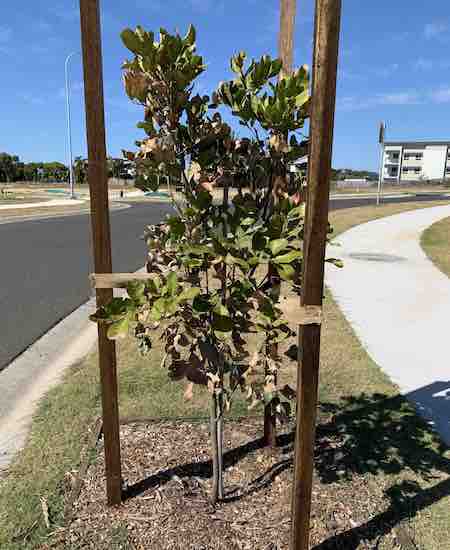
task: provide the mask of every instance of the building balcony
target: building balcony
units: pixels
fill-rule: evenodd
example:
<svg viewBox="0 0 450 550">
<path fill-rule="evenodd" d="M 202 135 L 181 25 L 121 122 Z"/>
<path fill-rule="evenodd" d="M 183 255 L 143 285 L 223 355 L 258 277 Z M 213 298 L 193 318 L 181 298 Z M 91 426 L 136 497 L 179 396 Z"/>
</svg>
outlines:
<svg viewBox="0 0 450 550">
<path fill-rule="evenodd" d="M 404 161 L 402 165 L 410 169 L 419 168 L 421 169 L 423 164 L 419 161 Z"/>
</svg>

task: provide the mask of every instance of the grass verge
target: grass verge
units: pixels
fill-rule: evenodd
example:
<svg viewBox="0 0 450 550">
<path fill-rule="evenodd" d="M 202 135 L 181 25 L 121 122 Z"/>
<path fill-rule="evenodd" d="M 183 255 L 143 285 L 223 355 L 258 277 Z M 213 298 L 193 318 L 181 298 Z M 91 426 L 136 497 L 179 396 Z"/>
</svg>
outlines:
<svg viewBox="0 0 450 550">
<path fill-rule="evenodd" d="M 424 231 L 421 238 L 421 245 L 428 256 L 439 269 L 450 278 L 450 217 L 448 217 L 435 223 Z"/>
<path fill-rule="evenodd" d="M 56 207 L 48 206 L 28 208 L 11 208 L 0 210 L 0 221 L 14 219 L 33 217 L 55 217 L 65 215 L 69 213 L 84 213 L 89 212 L 89 207 L 85 205 L 75 205 L 73 206 L 62 206 Z"/>
<path fill-rule="evenodd" d="M 333 464 L 344 471 L 350 484 L 352 472 L 364 473 L 373 494 L 382 494 L 388 505 L 373 520 L 382 529 L 389 529 L 400 523 L 407 523 L 419 548 L 434 550 L 445 548 L 449 538 L 450 512 L 450 454 L 440 447 L 439 441 L 398 393 L 396 388 L 365 352 L 348 323 L 327 291 L 322 341 L 320 394 L 321 410 L 318 433 L 334 431 L 344 442 L 339 454 L 334 455 Z M 0 483 L 0 548 L 7 550 L 35 548 L 46 540 L 50 533 L 63 523 L 64 496 L 68 473 L 77 471 L 80 452 L 86 438 L 86 427 L 100 411 L 98 372 L 96 355 L 92 354 L 83 362 L 69 370 L 63 383 L 49 392 L 36 413 L 28 442 L 11 466 L 9 473 Z M 156 346 L 149 360 L 144 362 L 131 341 L 123 341 L 118 348 L 120 407 L 121 416 L 202 416 L 207 414 L 207 403 L 203 394 L 188 403 L 184 402 L 182 383 L 168 381 L 166 372 L 159 368 L 161 349 Z M 332 212 L 329 218 L 337 233 L 366 221 L 409 210 L 443 204 L 430 202 L 357 208 Z M 318 469 L 321 482 L 332 482 L 329 466 L 323 462 Z M 46 528 L 40 498 L 47 502 L 51 527 Z M 238 399 L 232 412 L 238 416 L 246 409 Z M 287 373 L 293 380 L 296 375 L 296 367 L 292 364 Z"/>
</svg>

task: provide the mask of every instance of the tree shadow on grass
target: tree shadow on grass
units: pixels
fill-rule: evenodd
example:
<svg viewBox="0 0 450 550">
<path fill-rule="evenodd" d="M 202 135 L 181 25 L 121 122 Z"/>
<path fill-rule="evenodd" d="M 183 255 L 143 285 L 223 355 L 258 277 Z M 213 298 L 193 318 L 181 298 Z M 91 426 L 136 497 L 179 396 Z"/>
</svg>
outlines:
<svg viewBox="0 0 450 550">
<path fill-rule="evenodd" d="M 399 395 L 392 397 L 381 394 L 345 398 L 338 404 L 322 403 L 316 434 L 315 469 L 322 484 L 351 481 L 353 475 L 394 476 L 393 484 L 385 493 L 390 502 L 386 509 L 359 526 L 331 537 L 316 546 L 315 550 L 355 550 L 362 540 L 374 540 L 386 534 L 405 520 L 413 517 L 420 511 L 450 495 L 450 459 L 445 455 L 446 447 L 432 431 L 427 423 L 417 415 L 411 403 Z M 229 491 L 225 500 L 229 502 L 238 500 L 269 486 L 282 471 L 292 467 L 293 431 L 278 436 L 278 444 L 283 456 L 264 473 L 243 486 Z M 212 462 L 208 460 L 183 464 L 157 473 L 128 487 L 124 496 L 130 498 L 169 482 L 174 476 L 208 478 L 212 476 Z M 263 439 L 255 439 L 224 453 L 225 468 L 235 465 L 245 456 L 263 447 Z M 441 383 L 423 389 L 421 394 L 438 395 Z M 400 474 L 412 479 L 397 480 Z M 417 477 L 424 487 L 419 485 Z"/>
<path fill-rule="evenodd" d="M 360 474 L 371 473 L 397 474 L 407 469 L 427 479 L 432 479 L 434 471 L 443 472 L 450 475 L 450 460 L 443 455 L 447 447 L 432 431 L 428 424 L 419 416 L 406 398 L 400 395 L 389 397 L 381 394 L 345 398 L 342 405 L 324 404 L 320 408 L 331 417 L 327 422 L 318 424 L 316 435 L 316 468 L 323 482 L 332 482 L 342 478 L 342 472 L 347 476 L 356 473 Z"/>
<path fill-rule="evenodd" d="M 372 540 L 387 533 L 404 520 L 412 518 L 420 511 L 450 494 L 450 459 L 444 455 L 448 447 L 438 439 L 425 420 L 418 416 L 412 404 L 403 396 L 388 397 L 381 394 L 345 398 L 342 404 L 321 404 L 322 415 L 328 417 L 328 421 L 319 423 L 316 438 L 315 469 L 322 483 L 331 483 L 351 479 L 353 474 L 363 475 L 406 476 L 412 477 L 393 484 L 385 493 L 390 502 L 386 510 L 372 518 L 364 524 L 332 537 L 315 547 L 315 550 L 342 549 L 350 550 L 356 549 L 362 540 Z M 437 383 L 419 391 L 421 395 L 437 395 L 443 383 Z M 421 487 L 417 481 L 417 476 L 426 487 Z M 448 406 L 439 402 L 439 407 Z"/>
</svg>

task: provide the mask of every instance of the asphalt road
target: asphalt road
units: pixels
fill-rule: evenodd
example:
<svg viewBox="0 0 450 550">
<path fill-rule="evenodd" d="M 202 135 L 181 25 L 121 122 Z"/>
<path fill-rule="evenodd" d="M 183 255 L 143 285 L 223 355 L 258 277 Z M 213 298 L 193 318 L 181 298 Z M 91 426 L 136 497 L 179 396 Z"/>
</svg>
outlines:
<svg viewBox="0 0 450 550">
<path fill-rule="evenodd" d="M 38 220 L 9 223 L 0 225 L 0 248 L 2 252 L 0 272 L 0 371 L 4 368 L 17 356 L 59 321 L 93 296 L 87 275 L 93 272 L 90 216 L 86 214 Z M 111 212 L 111 221 L 113 269 L 118 272 L 134 271 L 143 266 L 146 254 L 146 246 L 141 237 L 145 226 L 159 221 L 164 214 L 172 210 L 168 205 L 154 203 L 134 205 L 130 208 Z"/>
<path fill-rule="evenodd" d="M 93 271 L 90 232 L 90 216 L 85 214 L 39 220 L 21 221 L 0 225 L 0 247 L 2 251 L 0 273 L 0 371 L 4 368 L 18 355 L 58 322 L 91 297 L 88 275 Z M 131 272 L 143 266 L 147 249 L 141 237 L 145 226 L 159 221 L 163 215 L 171 211 L 171 206 L 159 203 L 146 204 L 136 204 L 125 210 L 112 211 L 111 218 L 113 257 L 113 269 L 117 272 Z M 331 209 L 337 209 L 374 204 L 374 198 L 331 200 Z M 384 202 L 411 202 L 419 200 L 429 201 L 431 196 L 386 199 Z"/>
</svg>

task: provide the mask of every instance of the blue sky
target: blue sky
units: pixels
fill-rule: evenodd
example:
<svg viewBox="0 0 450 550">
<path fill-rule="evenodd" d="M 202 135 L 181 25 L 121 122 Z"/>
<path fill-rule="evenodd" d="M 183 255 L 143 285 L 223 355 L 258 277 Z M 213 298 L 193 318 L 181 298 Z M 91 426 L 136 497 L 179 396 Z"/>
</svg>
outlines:
<svg viewBox="0 0 450 550">
<path fill-rule="evenodd" d="M 450 139 L 450 10 L 447 0 L 408 0 L 391 1 L 344 0 L 342 26 L 333 166 L 338 167 L 377 169 L 377 125 L 382 118 L 388 122 L 388 139 Z M 80 49 L 78 0 L 24 0 L 20 3 L 5 2 L 0 21 L 0 55 L 2 71 L 0 90 L 0 150 L 17 154 L 24 160 L 67 160 L 64 90 L 64 61 L 67 54 Z M 127 100 L 122 88 L 120 66 L 126 55 L 119 36 L 121 29 L 139 24 L 152 31 L 161 26 L 184 33 L 191 21 L 198 29 L 198 50 L 208 62 L 208 71 L 199 81 L 199 91 L 207 94 L 223 79 L 229 76 L 229 57 L 241 48 L 253 57 L 265 53 L 276 54 L 279 17 L 277 0 L 102 0 L 104 72 L 108 152 L 116 157 L 122 148 L 131 148 L 142 133 L 135 126 L 141 112 Z M 81 56 L 75 56 L 71 63 L 73 138 L 74 155 L 86 155 Z M 297 0 L 298 10 L 295 39 L 295 65 L 312 62 L 313 0 Z"/>
</svg>

